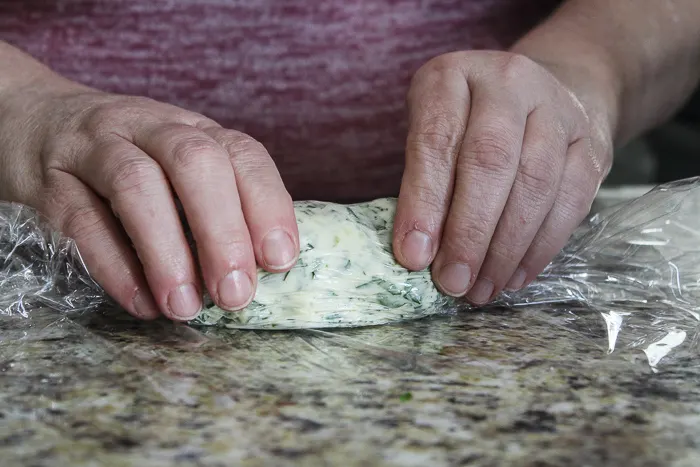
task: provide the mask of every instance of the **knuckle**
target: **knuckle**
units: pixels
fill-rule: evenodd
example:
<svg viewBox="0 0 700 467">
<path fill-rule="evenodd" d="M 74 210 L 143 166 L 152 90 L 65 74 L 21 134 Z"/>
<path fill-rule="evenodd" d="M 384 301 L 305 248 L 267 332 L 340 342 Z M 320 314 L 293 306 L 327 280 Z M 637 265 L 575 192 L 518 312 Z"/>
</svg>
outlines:
<svg viewBox="0 0 700 467">
<path fill-rule="evenodd" d="M 258 186 L 262 188 L 267 194 L 276 194 L 284 186 L 275 166 L 272 162 L 260 157 L 242 157 L 235 160 L 233 169 L 237 177 L 241 179 L 246 179 L 255 180 Z M 263 199 L 260 198 L 261 204 L 263 204 Z"/>
<path fill-rule="evenodd" d="M 265 183 L 274 184 L 281 181 L 278 174 L 276 166 L 269 156 L 260 156 L 259 154 L 249 153 L 234 153 L 231 157 L 235 172 L 239 176 L 244 178 L 255 176 L 260 177 L 261 183 Z M 274 174 L 274 176 L 267 176 Z M 264 173 L 266 176 L 262 177 Z"/>
<path fill-rule="evenodd" d="M 501 74 L 504 82 L 514 84 L 523 82 L 524 77 L 530 74 L 537 65 L 534 61 L 524 55 L 516 54 L 510 54 L 504 58 L 501 67 Z"/>
<path fill-rule="evenodd" d="M 224 227 L 211 228 L 198 232 L 197 244 L 205 247 L 209 254 L 218 258 L 229 258 L 229 266 L 245 266 L 254 263 L 254 259 L 251 240 L 248 231 L 239 228 L 222 226 Z"/>
<path fill-rule="evenodd" d="M 499 264 L 503 264 L 510 265 L 519 262 L 523 255 L 531 245 L 532 241 L 532 237 L 526 233 L 519 229 L 510 229 L 510 231 L 502 231 L 491 240 L 488 253 L 489 261 L 494 260 Z M 534 236 L 535 232 L 530 232 Z"/>
<path fill-rule="evenodd" d="M 465 124 L 457 115 L 450 113 L 443 112 L 441 113 L 432 113 L 420 119 L 415 128 L 410 134 L 408 144 L 419 153 L 430 158 L 435 158 L 444 159 L 446 153 L 452 156 L 460 145 Z"/>
<path fill-rule="evenodd" d="M 580 221 L 584 219 L 589 213 L 596 193 L 591 188 L 589 183 L 579 183 L 577 184 L 572 184 L 560 197 L 560 202 L 562 205 L 564 210 L 570 218 Z"/>
<path fill-rule="evenodd" d="M 66 213 L 77 206 L 77 197 L 75 191 L 71 189 L 65 181 L 66 174 L 61 171 L 54 169 L 47 169 L 43 175 L 43 184 L 44 188 L 35 207 L 46 216 L 52 226 L 66 233 L 64 229 L 64 220 Z"/>
<path fill-rule="evenodd" d="M 161 167 L 153 160 L 146 158 L 140 158 L 127 157 L 123 158 L 116 158 L 117 162 L 113 163 L 106 176 L 108 185 L 115 196 L 132 194 L 137 195 L 142 195 L 151 191 L 154 185 L 164 183 L 166 179 Z"/>
<path fill-rule="evenodd" d="M 185 135 L 177 137 L 171 148 L 170 153 L 173 165 L 183 170 L 187 170 L 195 166 L 220 151 L 214 142 L 200 135 Z"/>
<path fill-rule="evenodd" d="M 461 52 L 451 52 L 440 55 L 429 60 L 422 66 L 419 69 L 416 73 L 415 77 L 419 79 L 427 75 L 450 73 L 457 71 L 461 73 L 463 60 Z"/>
<path fill-rule="evenodd" d="M 443 204 L 442 196 L 448 196 L 442 193 L 448 191 L 451 184 L 453 167 L 452 161 L 448 161 L 434 157 L 419 157 L 412 158 L 405 174 L 410 178 L 405 179 L 411 192 L 419 193 L 424 193 L 431 198 L 441 200 L 440 204 Z"/>
<path fill-rule="evenodd" d="M 490 242 L 491 234 L 486 222 L 482 221 L 479 221 L 470 223 L 469 227 L 462 230 L 461 235 L 472 248 L 476 246 L 477 247 L 487 246 Z"/>
<path fill-rule="evenodd" d="M 522 256 L 522 252 L 527 249 L 527 245 L 523 245 L 522 242 L 518 242 L 515 238 L 508 242 L 502 241 L 493 241 L 489 248 L 488 257 L 488 261 L 499 266 L 494 271 L 499 272 L 504 267 L 518 263 Z"/>
<path fill-rule="evenodd" d="M 480 264 L 491 239 L 491 232 L 487 222 L 476 219 L 465 219 L 458 221 L 458 227 L 450 230 L 445 237 L 444 242 L 448 249 L 452 254 L 453 258 L 472 264 Z"/>
<path fill-rule="evenodd" d="M 519 173 L 520 182 L 529 199 L 538 202 L 544 202 L 554 196 L 555 192 L 555 180 L 552 179 L 557 173 L 552 167 L 547 165 L 545 161 L 537 160 L 521 166 Z"/>
<path fill-rule="evenodd" d="M 116 123 L 115 122 L 120 120 L 119 116 L 116 115 L 112 106 L 103 104 L 95 107 L 89 113 L 84 121 L 85 131 L 90 134 L 102 132 L 104 128 L 108 128 Z"/>
<path fill-rule="evenodd" d="M 269 157 L 266 148 L 258 141 L 252 137 L 244 133 L 232 130 L 222 130 L 217 138 L 232 158 L 236 158 L 267 159 L 262 155 Z"/>
<path fill-rule="evenodd" d="M 428 184 L 424 182 L 413 182 L 411 186 L 411 208 L 423 212 L 427 212 L 437 214 L 444 212 L 447 208 L 447 200 L 436 191 L 433 184 Z"/>
<path fill-rule="evenodd" d="M 249 196 L 241 195 L 245 200 L 246 209 L 256 214 L 265 216 L 272 212 L 269 206 L 275 206 L 275 213 L 282 211 L 294 215 L 292 198 L 286 190 L 270 183 L 265 183 L 263 187 L 264 196 Z M 267 219 L 273 219 L 272 217 Z"/>
<path fill-rule="evenodd" d="M 114 126 L 127 122 L 142 119 L 151 113 L 147 110 L 152 104 L 153 100 L 143 97 L 136 97 L 128 96 L 126 97 L 121 97 L 117 100 L 110 99 L 99 103 L 92 107 L 88 112 L 84 121 L 85 130 L 92 134 L 108 133 L 114 131 Z"/>
<path fill-rule="evenodd" d="M 238 256 L 244 256 L 251 253 L 251 244 L 249 234 L 246 230 L 233 227 L 220 227 L 211 229 L 207 233 L 211 235 L 212 239 L 218 246 L 223 247 L 230 251 L 236 252 Z"/>
<path fill-rule="evenodd" d="M 482 129 L 476 136 L 469 139 L 466 143 L 466 153 L 470 156 L 466 160 L 490 172 L 500 172 L 511 169 L 517 164 L 519 155 L 515 151 L 511 136 L 505 130 L 494 127 Z"/>
<path fill-rule="evenodd" d="M 55 169 L 63 171 L 69 171 L 74 162 L 77 149 L 87 146 L 84 136 L 75 132 L 68 132 L 60 131 L 48 136 L 43 141 L 39 150 L 39 154 L 42 162 L 44 171 Z"/>
<path fill-rule="evenodd" d="M 196 128 L 205 132 L 222 130 L 223 129 L 219 123 L 212 119 L 201 114 L 193 113 L 193 117 L 197 119 L 196 120 L 193 125 Z"/>
<path fill-rule="evenodd" d="M 59 226 L 62 232 L 78 241 L 88 241 L 93 238 L 99 237 L 105 232 L 106 228 L 97 212 L 91 207 L 82 203 L 76 202 L 65 204 L 62 212 L 58 215 L 59 221 Z"/>
</svg>

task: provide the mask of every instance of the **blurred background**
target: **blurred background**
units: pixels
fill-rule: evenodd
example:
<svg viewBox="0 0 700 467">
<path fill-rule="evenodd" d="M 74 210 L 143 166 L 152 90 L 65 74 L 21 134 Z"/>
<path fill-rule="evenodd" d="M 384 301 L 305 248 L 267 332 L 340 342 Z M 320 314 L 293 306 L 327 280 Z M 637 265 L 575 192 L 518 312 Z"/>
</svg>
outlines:
<svg viewBox="0 0 700 467">
<path fill-rule="evenodd" d="M 700 88 L 688 104 L 672 121 L 651 131 L 642 137 L 619 149 L 611 172 L 604 186 L 610 188 L 631 184 L 655 184 L 688 177 L 700 174 Z"/>
</svg>

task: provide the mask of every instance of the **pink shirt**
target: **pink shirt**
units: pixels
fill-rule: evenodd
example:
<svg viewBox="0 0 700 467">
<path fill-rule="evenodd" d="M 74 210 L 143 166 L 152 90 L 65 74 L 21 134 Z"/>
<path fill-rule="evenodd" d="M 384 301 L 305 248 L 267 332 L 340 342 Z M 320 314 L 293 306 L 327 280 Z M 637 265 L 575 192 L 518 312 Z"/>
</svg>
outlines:
<svg viewBox="0 0 700 467">
<path fill-rule="evenodd" d="M 552 11 L 558 0 L 231 0 L 0 0 L 0 39 L 17 45 L 65 76 L 105 91 L 147 96 L 207 115 L 225 126 L 245 132 L 262 142 L 275 160 L 293 197 L 353 200 L 397 194 L 400 181 L 406 132 L 405 97 L 412 74 L 429 59 L 450 51 L 478 48 L 504 49 Z"/>
</svg>

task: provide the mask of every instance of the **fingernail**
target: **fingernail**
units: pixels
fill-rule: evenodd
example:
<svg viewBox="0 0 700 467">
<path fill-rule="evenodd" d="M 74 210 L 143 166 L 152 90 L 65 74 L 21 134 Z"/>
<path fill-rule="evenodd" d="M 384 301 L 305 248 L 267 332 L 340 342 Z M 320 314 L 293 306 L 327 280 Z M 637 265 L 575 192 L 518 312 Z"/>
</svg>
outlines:
<svg viewBox="0 0 700 467">
<path fill-rule="evenodd" d="M 288 234 L 282 230 L 278 229 L 270 232 L 265 236 L 262 246 L 263 258 L 266 266 L 277 269 L 283 269 L 288 267 L 296 260 L 295 247 L 294 243 Z"/>
<path fill-rule="evenodd" d="M 492 282 L 486 279 L 478 279 L 470 291 L 468 295 L 468 299 L 472 302 L 479 305 L 484 304 L 488 302 L 492 295 L 494 290 L 494 286 Z"/>
<path fill-rule="evenodd" d="M 246 306 L 252 298 L 253 290 L 252 282 L 247 274 L 238 270 L 234 270 L 223 278 L 218 285 L 218 292 L 220 304 L 222 307 L 231 311 L 236 311 Z"/>
<path fill-rule="evenodd" d="M 432 254 L 432 240 L 428 235 L 418 230 L 411 230 L 404 238 L 402 245 L 402 255 L 413 264 L 416 269 L 424 269 L 429 265 Z"/>
<path fill-rule="evenodd" d="M 160 313 L 150 292 L 142 290 L 137 290 L 132 302 L 132 305 L 136 314 L 143 319 L 151 319 L 157 317 Z"/>
<path fill-rule="evenodd" d="M 471 270 L 466 264 L 458 263 L 449 263 L 443 267 L 438 276 L 438 280 L 445 293 L 452 296 L 458 297 L 465 294 L 469 285 L 471 277 Z"/>
<path fill-rule="evenodd" d="M 525 270 L 521 267 L 518 267 L 517 269 L 506 285 L 506 290 L 515 291 L 519 290 L 523 287 L 527 274 Z"/>
<path fill-rule="evenodd" d="M 193 318 L 201 311 L 202 301 L 196 287 L 192 284 L 185 284 L 171 291 L 168 297 L 167 305 L 173 317 L 179 318 L 184 320 L 188 320 Z"/>
</svg>

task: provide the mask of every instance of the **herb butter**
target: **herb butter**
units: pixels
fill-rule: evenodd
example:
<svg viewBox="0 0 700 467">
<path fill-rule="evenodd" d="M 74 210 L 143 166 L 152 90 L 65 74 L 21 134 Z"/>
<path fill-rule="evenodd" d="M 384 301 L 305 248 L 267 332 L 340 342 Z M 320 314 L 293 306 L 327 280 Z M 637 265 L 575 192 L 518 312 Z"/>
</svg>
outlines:
<svg viewBox="0 0 700 467">
<path fill-rule="evenodd" d="M 240 312 L 226 312 L 213 305 L 206 307 L 193 323 L 201 325 L 221 325 L 233 328 L 276 329 L 350 327 L 377 325 L 418 318 L 443 311 L 448 300 L 436 290 L 428 270 L 413 272 L 402 267 L 395 261 L 392 251 L 392 230 L 396 199 L 385 198 L 361 204 L 347 205 L 313 201 L 300 201 L 295 203 L 301 245 L 298 263 L 287 273 L 270 273 L 259 269 L 256 295 L 252 303 Z"/>
</svg>

